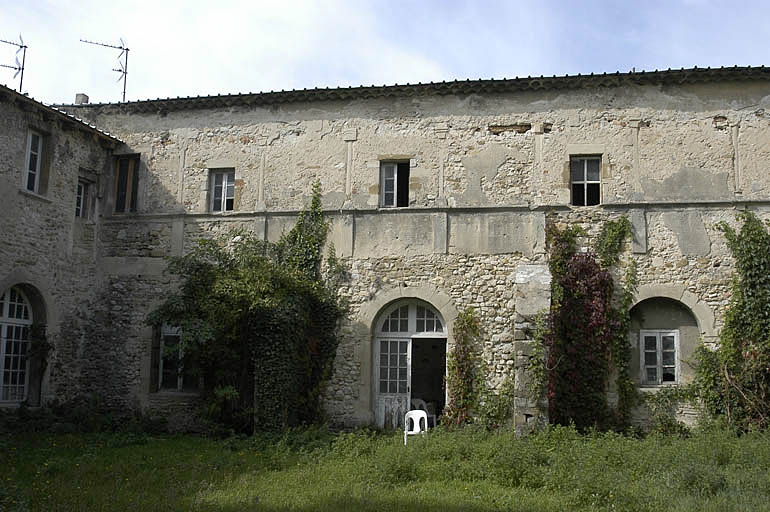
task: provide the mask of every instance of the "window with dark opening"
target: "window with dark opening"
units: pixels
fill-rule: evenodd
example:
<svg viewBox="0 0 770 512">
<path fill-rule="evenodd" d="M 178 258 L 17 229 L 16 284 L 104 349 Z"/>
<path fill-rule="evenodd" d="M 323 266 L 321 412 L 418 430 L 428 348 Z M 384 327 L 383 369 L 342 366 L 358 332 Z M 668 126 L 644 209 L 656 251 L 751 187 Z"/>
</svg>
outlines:
<svg viewBox="0 0 770 512">
<path fill-rule="evenodd" d="M 600 204 L 600 179 L 601 157 L 597 156 L 588 156 L 586 157 L 571 157 L 570 162 L 570 171 L 571 191 L 572 199 L 571 204 L 575 206 L 591 206 Z"/>
<path fill-rule="evenodd" d="M 216 170 L 211 172 L 211 203 L 210 208 L 211 212 L 230 211 L 234 210 L 234 170 Z"/>
<path fill-rule="evenodd" d="M 382 162 L 380 168 L 381 173 L 380 180 L 381 199 L 380 203 L 382 207 L 406 207 L 409 203 L 409 173 L 410 171 L 409 162 Z"/>
<path fill-rule="evenodd" d="M 115 213 L 133 212 L 137 212 L 138 178 L 139 155 L 127 155 L 118 157 L 115 168 L 114 183 Z"/>
</svg>

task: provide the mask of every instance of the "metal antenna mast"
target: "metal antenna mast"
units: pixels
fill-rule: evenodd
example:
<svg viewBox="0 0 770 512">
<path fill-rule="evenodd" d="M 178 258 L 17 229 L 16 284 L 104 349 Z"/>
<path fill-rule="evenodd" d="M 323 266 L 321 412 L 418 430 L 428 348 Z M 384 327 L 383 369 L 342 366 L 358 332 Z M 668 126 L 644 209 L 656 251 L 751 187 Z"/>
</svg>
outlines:
<svg viewBox="0 0 770 512">
<path fill-rule="evenodd" d="M 79 41 L 89 44 L 121 50 L 121 52 L 117 57 L 120 69 L 111 69 L 121 74 L 117 81 L 123 81 L 123 90 L 122 101 L 126 102 L 126 88 L 127 76 L 128 56 L 129 48 L 126 47 L 124 40 L 121 37 L 119 46 L 85 40 L 84 38 Z M 120 60 L 125 54 L 125 60 L 120 62 Z"/>
<path fill-rule="evenodd" d="M 0 64 L 1 67 L 17 70 L 13 77 L 14 79 L 20 74 L 19 93 L 22 93 L 23 78 L 25 63 L 26 51 L 27 47 L 24 42 L 20 33 L 19 38 L 19 43 L 0 39 L 0 42 L 18 47 L 15 57 L 15 66 Z M 19 63 L 18 53 L 22 51 L 22 59 Z"/>
</svg>

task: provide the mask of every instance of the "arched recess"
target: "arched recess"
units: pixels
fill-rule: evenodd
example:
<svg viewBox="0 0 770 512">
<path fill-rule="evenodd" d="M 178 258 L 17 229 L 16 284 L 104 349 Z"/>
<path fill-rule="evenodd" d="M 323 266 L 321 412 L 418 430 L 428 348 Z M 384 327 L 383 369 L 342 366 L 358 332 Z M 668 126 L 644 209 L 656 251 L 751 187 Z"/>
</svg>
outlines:
<svg viewBox="0 0 770 512">
<path fill-rule="evenodd" d="M 701 323 L 688 305 L 677 299 L 663 296 L 645 297 L 631 308 L 631 319 L 629 336 L 632 348 L 631 355 L 631 372 L 641 386 L 660 386 L 690 383 L 694 376 L 694 369 L 690 364 L 701 335 Z"/>
<path fill-rule="evenodd" d="M 398 301 L 404 300 L 423 301 L 433 308 L 443 321 L 447 347 L 451 350 L 453 343 L 452 328 L 458 314 L 451 297 L 440 289 L 430 284 L 416 286 L 400 286 L 380 291 L 368 301 L 362 304 L 353 321 L 353 335 L 358 341 L 355 351 L 355 359 L 360 364 L 359 391 L 354 407 L 354 416 L 352 420 L 357 423 L 375 423 L 376 394 L 375 379 L 375 351 L 373 350 L 377 328 L 376 324 L 381 315 L 395 306 Z"/>
<path fill-rule="evenodd" d="M 695 294 L 689 291 L 683 285 L 662 285 L 642 285 L 638 287 L 634 300 L 634 306 L 647 299 L 658 297 L 673 299 L 685 305 L 695 317 L 700 331 L 700 335 L 708 340 L 716 339 L 717 334 L 715 326 L 715 317 L 713 312 L 709 306 L 703 302 L 699 300 Z"/>
<path fill-rule="evenodd" d="M 44 300 L 38 289 L 27 283 L 20 283 L 0 289 L 0 403 L 17 404 L 24 402 L 31 406 L 38 406 L 41 402 L 42 380 L 46 365 L 44 351 L 40 351 L 35 342 L 43 341 L 47 322 L 47 313 Z"/>
</svg>

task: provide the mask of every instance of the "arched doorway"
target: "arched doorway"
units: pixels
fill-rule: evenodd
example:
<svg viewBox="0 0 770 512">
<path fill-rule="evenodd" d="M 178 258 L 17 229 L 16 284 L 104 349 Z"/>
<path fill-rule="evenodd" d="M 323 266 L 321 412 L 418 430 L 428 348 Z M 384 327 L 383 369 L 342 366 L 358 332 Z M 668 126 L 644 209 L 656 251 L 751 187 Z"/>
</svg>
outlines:
<svg viewBox="0 0 770 512">
<path fill-rule="evenodd" d="M 0 402 L 20 403 L 27 399 L 30 381 L 30 363 L 28 359 L 28 353 L 30 349 L 30 336 L 34 318 L 31 303 L 18 285 L 4 291 L 0 297 Z"/>
<path fill-rule="evenodd" d="M 423 400 L 438 417 L 445 404 L 444 378 L 446 371 L 446 342 L 447 336 L 446 323 L 438 311 L 425 301 L 414 299 L 404 299 L 386 306 L 378 316 L 375 325 L 373 355 L 373 371 L 375 425 L 382 428 L 396 428 L 402 425 L 404 414 L 410 409 L 412 400 Z"/>
</svg>

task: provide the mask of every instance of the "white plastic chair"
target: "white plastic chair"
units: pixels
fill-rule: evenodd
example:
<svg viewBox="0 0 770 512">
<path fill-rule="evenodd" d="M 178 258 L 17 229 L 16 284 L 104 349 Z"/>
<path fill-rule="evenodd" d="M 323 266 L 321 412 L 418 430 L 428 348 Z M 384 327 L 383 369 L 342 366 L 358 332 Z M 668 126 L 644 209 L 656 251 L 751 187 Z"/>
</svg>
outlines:
<svg viewBox="0 0 770 512">
<path fill-rule="evenodd" d="M 436 427 L 436 418 L 435 411 L 431 410 L 433 407 L 428 405 L 423 399 L 417 398 L 413 398 L 411 401 L 412 408 L 415 410 L 421 410 L 426 411 L 427 416 L 428 420 L 432 420 L 433 424 L 433 427 Z M 429 426 L 429 422 L 425 424 Z"/>
<path fill-rule="evenodd" d="M 420 410 L 410 410 L 405 414 L 404 429 L 404 444 L 407 445 L 407 436 L 423 433 L 427 431 L 427 415 L 426 411 Z"/>
</svg>

